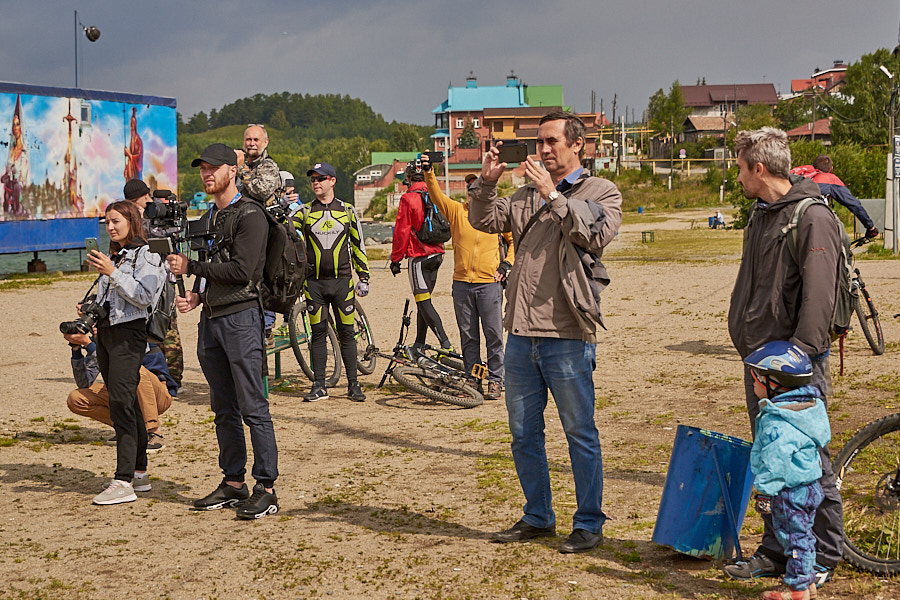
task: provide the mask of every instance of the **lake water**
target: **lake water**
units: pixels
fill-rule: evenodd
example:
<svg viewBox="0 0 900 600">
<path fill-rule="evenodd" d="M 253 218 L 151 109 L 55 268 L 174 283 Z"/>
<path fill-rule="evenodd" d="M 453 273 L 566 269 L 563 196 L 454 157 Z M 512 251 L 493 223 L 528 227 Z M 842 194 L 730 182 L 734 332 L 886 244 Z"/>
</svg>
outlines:
<svg viewBox="0 0 900 600">
<path fill-rule="evenodd" d="M 43 251 L 38 253 L 38 258 L 46 263 L 47 272 L 66 271 L 78 271 L 86 256 L 84 248 L 64 251 Z M 33 259 L 33 252 L 0 255 L 0 276 L 16 273 L 26 273 L 28 262 Z M 393 229 L 393 223 L 362 223 L 364 236 L 373 238 L 380 243 L 391 237 Z M 109 243 L 109 239 L 104 227 L 99 227 L 98 238 L 98 243 L 101 250 L 107 250 Z"/>
</svg>

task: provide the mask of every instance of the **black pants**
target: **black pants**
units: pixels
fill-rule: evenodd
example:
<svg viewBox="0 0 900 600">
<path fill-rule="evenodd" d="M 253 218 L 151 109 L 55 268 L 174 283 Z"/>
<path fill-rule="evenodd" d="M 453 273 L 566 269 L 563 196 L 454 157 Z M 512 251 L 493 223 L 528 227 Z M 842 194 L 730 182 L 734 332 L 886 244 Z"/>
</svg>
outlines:
<svg viewBox="0 0 900 600">
<path fill-rule="evenodd" d="M 438 272 L 443 260 L 443 254 L 435 254 L 423 257 L 410 257 L 408 263 L 409 279 L 417 309 L 417 320 L 416 345 L 425 344 L 428 328 L 432 328 L 442 347 L 449 347 L 450 343 L 443 327 L 441 318 L 432 304 L 431 295 L 437 282 Z"/>
<path fill-rule="evenodd" d="M 108 390 L 110 415 L 116 434 L 117 461 L 115 479 L 131 482 L 135 471 L 145 471 L 147 467 L 147 433 L 137 395 L 137 389 L 140 378 L 139 373 L 147 342 L 146 324 L 143 318 L 110 326 L 107 320 L 99 324 L 97 334 L 97 357 L 99 369 Z"/>
<path fill-rule="evenodd" d="M 355 295 L 351 278 L 335 278 L 333 279 L 307 279 L 306 286 L 307 310 L 309 315 L 312 333 L 311 340 L 311 356 L 316 384 L 324 386 L 326 373 L 328 316 L 329 305 L 332 312 L 340 343 L 340 350 L 349 386 L 358 381 L 357 364 L 357 349 L 354 337 L 355 309 Z"/>
</svg>

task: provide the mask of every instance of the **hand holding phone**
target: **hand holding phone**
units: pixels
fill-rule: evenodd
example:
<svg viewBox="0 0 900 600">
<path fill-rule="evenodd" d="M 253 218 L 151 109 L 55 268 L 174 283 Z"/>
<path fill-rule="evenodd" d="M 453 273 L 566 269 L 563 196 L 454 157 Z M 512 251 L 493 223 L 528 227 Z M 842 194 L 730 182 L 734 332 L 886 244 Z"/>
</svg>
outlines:
<svg viewBox="0 0 900 600">
<path fill-rule="evenodd" d="M 93 249 L 99 251 L 99 247 L 97 238 L 85 238 L 85 248 L 89 257 Z"/>
<path fill-rule="evenodd" d="M 499 148 L 499 161 L 502 163 L 520 163 L 525 161 L 528 154 L 527 145 L 523 143 L 504 143 Z"/>
</svg>

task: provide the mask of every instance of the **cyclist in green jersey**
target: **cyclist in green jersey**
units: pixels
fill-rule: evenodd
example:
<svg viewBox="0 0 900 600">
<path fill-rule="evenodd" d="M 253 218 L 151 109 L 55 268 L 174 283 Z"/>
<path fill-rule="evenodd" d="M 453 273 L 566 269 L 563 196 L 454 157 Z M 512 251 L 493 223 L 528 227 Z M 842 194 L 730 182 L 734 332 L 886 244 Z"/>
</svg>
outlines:
<svg viewBox="0 0 900 600">
<path fill-rule="evenodd" d="M 312 332 L 311 352 L 315 380 L 310 392 L 303 397 L 308 402 L 329 398 L 325 380 L 326 359 L 327 309 L 331 306 L 341 347 L 341 354 L 348 380 L 348 395 L 352 401 L 361 402 L 366 400 L 357 380 L 357 350 L 354 336 L 355 296 L 365 297 L 368 293 L 369 273 L 362 232 L 357 215 L 352 206 L 335 197 L 336 170 L 329 163 L 316 163 L 307 173 L 316 199 L 296 213 L 293 218 L 295 226 L 301 230 L 307 242 L 310 267 L 305 286 L 305 295 Z M 354 269 L 359 280 L 354 287 L 352 276 Z"/>
</svg>

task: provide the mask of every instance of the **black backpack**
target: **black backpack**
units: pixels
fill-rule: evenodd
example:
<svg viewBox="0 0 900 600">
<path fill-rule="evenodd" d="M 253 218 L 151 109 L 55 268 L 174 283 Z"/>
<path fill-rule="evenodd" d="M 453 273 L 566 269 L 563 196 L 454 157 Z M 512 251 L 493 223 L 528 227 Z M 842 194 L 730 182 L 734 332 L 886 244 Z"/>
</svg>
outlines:
<svg viewBox="0 0 900 600">
<path fill-rule="evenodd" d="M 268 224 L 268 233 L 264 268 L 262 280 L 258 284 L 259 296 L 264 309 L 287 315 L 302 293 L 308 266 L 307 247 L 302 235 L 293 225 L 292 221 L 284 217 L 283 213 L 277 218 L 270 211 L 265 209 L 256 201 L 247 198 L 240 210 L 234 213 L 227 228 L 229 238 L 233 241 L 237 219 L 255 207 L 264 213 Z"/>
<path fill-rule="evenodd" d="M 420 190 L 418 192 L 422 198 L 424 211 L 424 218 L 421 227 L 417 230 L 413 230 L 418 240 L 424 244 L 441 244 L 451 239 L 451 232 L 450 225 L 446 218 L 440 211 L 436 205 L 431 201 L 427 192 Z"/>
</svg>

